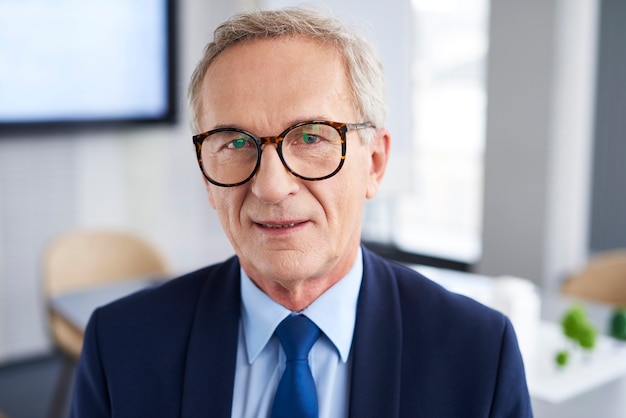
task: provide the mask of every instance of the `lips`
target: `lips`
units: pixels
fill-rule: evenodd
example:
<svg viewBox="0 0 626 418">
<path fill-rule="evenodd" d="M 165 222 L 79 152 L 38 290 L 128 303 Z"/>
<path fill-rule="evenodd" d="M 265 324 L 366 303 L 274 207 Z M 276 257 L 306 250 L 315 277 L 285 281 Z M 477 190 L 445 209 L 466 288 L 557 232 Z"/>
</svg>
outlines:
<svg viewBox="0 0 626 418">
<path fill-rule="evenodd" d="M 292 228 L 305 223 L 304 221 L 290 221 L 288 222 L 257 222 L 255 223 L 261 227 L 268 229 L 277 230 Z"/>
<path fill-rule="evenodd" d="M 289 224 L 276 225 L 264 224 L 259 224 L 262 226 L 266 228 L 273 229 L 281 229 L 293 227 L 298 224 L 296 223 L 291 223 Z"/>
</svg>

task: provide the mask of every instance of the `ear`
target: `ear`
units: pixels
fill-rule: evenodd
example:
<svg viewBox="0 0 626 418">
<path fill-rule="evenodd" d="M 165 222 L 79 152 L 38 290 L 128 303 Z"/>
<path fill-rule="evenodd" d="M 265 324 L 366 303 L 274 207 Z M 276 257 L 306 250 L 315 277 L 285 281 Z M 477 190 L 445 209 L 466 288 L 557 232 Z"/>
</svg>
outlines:
<svg viewBox="0 0 626 418">
<path fill-rule="evenodd" d="M 371 163 L 366 194 L 367 199 L 374 197 L 378 190 L 380 184 L 384 175 L 388 160 L 390 151 L 391 137 L 389 131 L 385 128 L 381 128 L 377 130 L 375 137 L 369 145 Z"/>
<path fill-rule="evenodd" d="M 203 175 L 203 179 L 206 190 L 207 190 L 208 200 L 212 208 L 214 209 L 216 208 L 213 196 L 213 190 L 215 186 L 213 186 Z"/>
</svg>

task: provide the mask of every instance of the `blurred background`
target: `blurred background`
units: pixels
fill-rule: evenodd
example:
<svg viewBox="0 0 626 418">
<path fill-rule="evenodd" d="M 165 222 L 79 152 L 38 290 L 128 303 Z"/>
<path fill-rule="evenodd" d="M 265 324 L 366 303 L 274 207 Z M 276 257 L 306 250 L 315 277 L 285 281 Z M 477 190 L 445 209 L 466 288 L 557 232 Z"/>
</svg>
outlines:
<svg viewBox="0 0 626 418">
<path fill-rule="evenodd" d="M 626 3 L 618 0 L 390 0 L 380 1 L 334 0 L 309 3 L 327 7 L 345 21 L 360 28 L 377 47 L 385 68 L 390 109 L 387 125 L 393 135 L 392 160 L 380 194 L 367 205 L 362 239 L 372 248 L 395 260 L 491 276 L 510 275 L 527 279 L 542 292 L 559 288 L 565 276 L 583 266 L 592 255 L 626 246 L 626 119 L 626 46 Z M 0 0 L 0 408 L 10 417 L 46 416 L 60 368 L 49 326 L 46 297 L 42 281 L 42 255 L 56 238 L 75 229 L 106 229 L 130 232 L 152 244 L 167 261 L 173 276 L 225 259 L 233 252 L 207 200 L 192 144 L 186 100 L 186 84 L 215 26 L 236 11 L 300 4 L 290 0 L 93 0 Z M 626 387 L 620 380 L 556 406 L 533 400 L 537 416 L 619 416 Z"/>
</svg>

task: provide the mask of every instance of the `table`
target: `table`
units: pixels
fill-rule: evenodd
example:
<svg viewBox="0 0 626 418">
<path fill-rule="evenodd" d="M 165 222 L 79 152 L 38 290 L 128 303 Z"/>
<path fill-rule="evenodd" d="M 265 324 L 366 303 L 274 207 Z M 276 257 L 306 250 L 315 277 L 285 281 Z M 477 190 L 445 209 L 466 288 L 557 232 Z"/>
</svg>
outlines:
<svg viewBox="0 0 626 418">
<path fill-rule="evenodd" d="M 572 357 L 568 366 L 560 368 L 556 365 L 554 359 L 555 353 L 567 347 L 569 343 L 563 335 L 559 324 L 552 322 L 542 321 L 539 328 L 538 337 L 539 349 L 535 356 L 525 360 L 526 364 L 528 385 L 531 397 L 550 403 L 561 403 L 616 379 L 626 376 L 626 344 L 602 335 L 598 338 L 596 347 L 590 353 L 584 353 L 580 350 L 570 350 Z"/>
<path fill-rule="evenodd" d="M 84 331 L 91 315 L 95 309 L 122 297 L 158 284 L 162 282 L 163 278 L 155 276 L 156 277 L 141 277 L 110 284 L 95 286 L 82 290 L 61 294 L 55 297 L 50 300 L 51 308 L 64 318 L 79 331 Z"/>
<path fill-rule="evenodd" d="M 558 351 L 570 347 L 570 343 L 562 333 L 559 322 L 560 317 L 574 302 L 582 302 L 588 309 L 590 318 L 600 331 L 605 330 L 611 307 L 562 296 L 556 293 L 540 292 L 541 312 L 536 319 L 524 324 L 524 329 L 521 333 L 516 329 L 526 369 L 529 392 L 532 399 L 557 405 L 600 387 L 605 384 L 626 376 L 626 344 L 615 340 L 605 335 L 598 335 L 596 348 L 585 356 L 581 350 L 570 350 L 573 355 L 567 367 L 559 368 L 554 361 Z M 484 304 L 496 309 L 500 308 L 494 298 L 498 278 L 423 266 L 410 266 L 450 290 L 471 297 Z M 527 336 L 529 326 L 533 332 Z M 511 318 L 515 327 L 515 318 Z"/>
</svg>

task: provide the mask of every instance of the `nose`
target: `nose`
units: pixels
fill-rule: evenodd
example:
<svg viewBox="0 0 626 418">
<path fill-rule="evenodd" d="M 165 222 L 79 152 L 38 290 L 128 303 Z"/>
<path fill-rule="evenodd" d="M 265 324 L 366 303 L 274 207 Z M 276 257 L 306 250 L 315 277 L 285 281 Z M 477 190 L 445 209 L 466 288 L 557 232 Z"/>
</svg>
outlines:
<svg viewBox="0 0 626 418">
<path fill-rule="evenodd" d="M 289 172 L 282 162 L 274 144 L 267 144 L 263 146 L 260 166 L 251 181 L 251 191 L 261 201 L 267 203 L 279 203 L 290 195 L 298 191 L 299 184 L 298 179 Z"/>
</svg>

